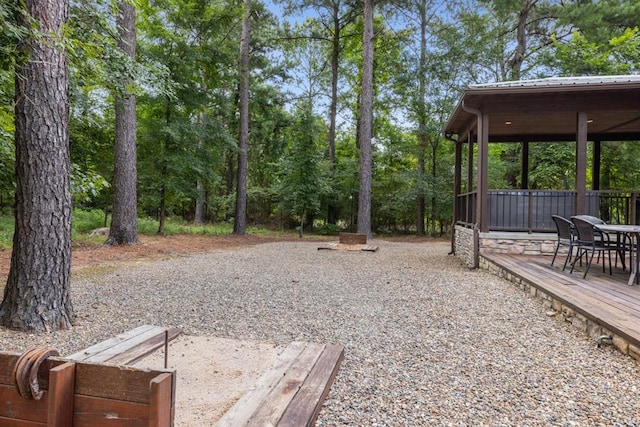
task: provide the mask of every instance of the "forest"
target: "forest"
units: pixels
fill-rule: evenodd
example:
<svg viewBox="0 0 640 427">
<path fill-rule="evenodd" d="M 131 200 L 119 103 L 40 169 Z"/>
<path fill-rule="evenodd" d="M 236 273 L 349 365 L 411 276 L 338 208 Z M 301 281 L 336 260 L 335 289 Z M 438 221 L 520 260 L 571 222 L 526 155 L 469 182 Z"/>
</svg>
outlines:
<svg viewBox="0 0 640 427">
<path fill-rule="evenodd" d="M 362 132 L 363 33 L 367 26 L 362 2 L 350 0 L 243 0 L 120 0 L 71 0 L 62 36 L 54 42 L 65 52 L 68 68 L 70 185 L 74 209 L 103 211 L 106 223 L 114 211 L 114 182 L 117 167 L 138 171 L 134 178 L 137 216 L 158 219 L 161 234 L 165 218 L 178 217 L 195 224 L 238 223 L 241 215 L 247 223 L 282 229 L 299 228 L 327 232 L 356 229 L 360 203 Z M 371 132 L 371 230 L 376 233 L 396 232 L 441 235 L 448 233 L 452 218 L 454 144 L 444 138 L 441 129 L 464 89 L 471 84 L 558 76 L 636 74 L 640 68 L 640 4 L 635 0 L 405 0 L 373 2 Z M 19 16 L 20 1 L 2 0 L 0 7 L 0 207 L 5 215 L 14 210 L 16 189 L 15 110 L 16 68 L 21 62 L 21 41 L 27 31 Z M 570 189 L 573 184 L 573 148 L 568 144 L 538 144 L 530 154 L 530 185 L 534 188 Z M 607 144 L 603 189 L 632 189 L 639 183 L 640 151 L 636 143 Z M 492 144 L 490 156 L 490 188 L 518 188 L 519 153 L 513 145 Z M 118 100 L 133 100 L 134 163 L 126 167 L 118 158 Z M 124 43 L 122 11 L 126 7 L 132 20 L 129 43 Z"/>
</svg>

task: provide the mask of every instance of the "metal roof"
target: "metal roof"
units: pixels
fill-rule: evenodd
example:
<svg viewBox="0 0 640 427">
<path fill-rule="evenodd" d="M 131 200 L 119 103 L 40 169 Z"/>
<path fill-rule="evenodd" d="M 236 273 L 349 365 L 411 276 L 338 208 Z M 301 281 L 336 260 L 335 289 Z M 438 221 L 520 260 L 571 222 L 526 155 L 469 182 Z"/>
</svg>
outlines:
<svg viewBox="0 0 640 427">
<path fill-rule="evenodd" d="M 490 120 L 489 137 L 493 142 L 544 141 L 573 141 L 575 137 L 577 112 L 587 113 L 589 120 L 589 137 L 602 140 L 640 140 L 640 74 L 612 76 L 561 77 L 470 85 L 465 91 L 443 129 L 445 135 L 459 135 L 473 129 L 477 118 L 476 113 L 488 114 Z"/>
<path fill-rule="evenodd" d="M 616 76 L 590 76 L 568 77 L 554 77 L 539 79 L 513 81 L 479 84 L 474 84 L 469 86 L 470 90 L 478 89 L 499 88 L 528 88 L 543 87 L 547 88 L 551 87 L 582 86 L 594 86 L 618 84 L 640 83 L 640 75 L 618 75 Z"/>
</svg>

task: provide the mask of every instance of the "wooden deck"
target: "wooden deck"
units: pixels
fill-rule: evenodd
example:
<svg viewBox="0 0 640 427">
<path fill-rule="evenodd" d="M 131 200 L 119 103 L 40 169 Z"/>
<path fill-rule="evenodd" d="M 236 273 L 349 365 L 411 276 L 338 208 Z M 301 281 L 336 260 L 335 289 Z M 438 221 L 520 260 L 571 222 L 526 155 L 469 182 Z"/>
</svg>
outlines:
<svg viewBox="0 0 640 427">
<path fill-rule="evenodd" d="M 612 335 L 614 343 L 619 350 L 637 359 L 640 359 L 640 285 L 628 286 L 629 270 L 623 271 L 621 267 L 615 268 L 613 276 L 603 273 L 601 265 L 594 262 L 586 279 L 582 279 L 583 270 L 577 267 L 573 274 L 569 274 L 569 269 L 562 271 L 563 259 L 551 266 L 551 257 L 496 254 L 481 254 L 485 259 L 504 273 L 506 278 L 535 288 L 536 294 L 552 302 L 552 307 L 557 310 L 564 310 L 568 308 L 584 318 L 584 322 L 568 320 L 580 327 L 591 336 Z"/>
</svg>

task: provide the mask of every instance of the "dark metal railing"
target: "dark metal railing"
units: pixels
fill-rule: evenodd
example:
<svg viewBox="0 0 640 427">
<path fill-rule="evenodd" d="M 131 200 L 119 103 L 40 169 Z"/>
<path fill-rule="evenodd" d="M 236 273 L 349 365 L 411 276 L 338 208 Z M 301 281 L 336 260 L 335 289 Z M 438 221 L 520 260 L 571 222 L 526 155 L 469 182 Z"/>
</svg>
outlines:
<svg viewBox="0 0 640 427">
<path fill-rule="evenodd" d="M 488 194 L 488 224 L 490 231 L 555 232 L 555 226 L 551 218 L 552 215 L 559 215 L 567 218 L 576 214 L 576 191 L 527 190 L 490 190 Z M 596 216 L 611 224 L 640 224 L 640 197 L 638 192 L 604 190 L 606 191 L 588 191 L 586 197 L 585 214 Z M 457 199 L 456 223 L 463 225 L 470 225 L 475 223 L 475 204 L 477 196 L 476 191 L 459 195 Z"/>
</svg>

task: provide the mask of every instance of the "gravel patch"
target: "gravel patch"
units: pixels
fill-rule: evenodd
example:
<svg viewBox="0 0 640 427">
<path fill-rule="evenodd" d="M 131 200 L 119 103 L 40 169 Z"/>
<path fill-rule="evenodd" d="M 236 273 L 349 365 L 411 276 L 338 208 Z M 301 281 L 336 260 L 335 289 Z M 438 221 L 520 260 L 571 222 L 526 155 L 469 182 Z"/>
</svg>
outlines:
<svg viewBox="0 0 640 427">
<path fill-rule="evenodd" d="M 257 246 L 151 262 L 139 262 L 109 274 L 74 280 L 72 291 L 78 321 L 73 330 L 36 335 L 0 330 L 0 348 L 19 352 L 35 345 L 51 345 L 65 355 L 143 323 L 182 327 L 187 334 L 288 343 L 294 340 L 342 343 L 346 348 L 346 357 L 319 418 L 317 426 L 458 426 L 475 425 L 508 426 L 640 426 L 640 364 L 609 347 L 597 348 L 595 342 L 566 323 L 546 316 L 543 304 L 507 282 L 484 271 L 470 271 L 449 254 L 448 242 L 412 243 L 377 241 L 378 252 L 317 251 L 318 244 L 303 241 L 262 244 Z"/>
</svg>

